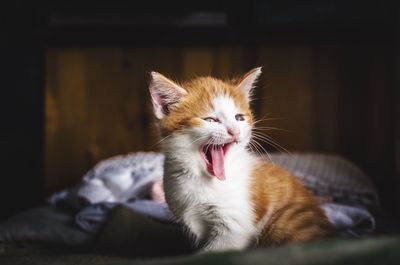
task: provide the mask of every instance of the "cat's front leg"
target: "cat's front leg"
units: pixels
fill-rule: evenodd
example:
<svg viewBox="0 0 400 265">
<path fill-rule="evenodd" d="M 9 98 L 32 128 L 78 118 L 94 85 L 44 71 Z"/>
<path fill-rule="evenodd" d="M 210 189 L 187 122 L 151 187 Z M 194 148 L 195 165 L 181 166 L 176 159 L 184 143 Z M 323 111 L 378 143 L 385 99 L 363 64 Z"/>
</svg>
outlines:
<svg viewBox="0 0 400 265">
<path fill-rule="evenodd" d="M 239 232 L 235 232 L 231 231 L 226 227 L 222 227 L 213 227 L 209 232 L 207 237 L 204 241 L 200 250 L 199 253 L 203 253 L 223 251 L 234 250 L 240 250 L 244 249 L 249 246 L 251 240 L 251 236 L 245 233 Z"/>
<path fill-rule="evenodd" d="M 203 229 L 205 229 L 204 234 L 202 237 L 199 245 L 201 250 L 198 252 L 203 253 L 218 251 L 237 250 L 246 248 L 251 241 L 252 237 L 251 229 L 244 228 L 248 226 L 244 226 L 240 219 L 232 217 L 222 216 L 220 212 L 224 210 L 214 204 L 204 204 L 197 208 L 201 214 L 199 220 L 203 220 Z"/>
<path fill-rule="evenodd" d="M 183 216 L 183 223 L 184 223 L 187 235 L 188 235 L 193 243 L 198 246 L 203 239 L 204 239 L 206 232 L 206 226 L 204 221 L 200 217 L 196 211 L 187 211 Z"/>
</svg>

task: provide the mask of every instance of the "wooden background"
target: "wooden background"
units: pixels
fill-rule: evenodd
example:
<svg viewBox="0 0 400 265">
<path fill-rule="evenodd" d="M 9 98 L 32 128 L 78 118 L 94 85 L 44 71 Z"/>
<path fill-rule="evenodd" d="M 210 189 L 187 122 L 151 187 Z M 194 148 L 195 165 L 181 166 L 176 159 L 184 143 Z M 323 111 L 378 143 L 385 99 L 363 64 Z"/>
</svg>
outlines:
<svg viewBox="0 0 400 265">
<path fill-rule="evenodd" d="M 146 48 L 141 47 L 129 48 L 110 47 L 106 48 L 47 48 L 45 104 L 46 108 L 45 189 L 47 194 L 76 183 L 86 171 L 98 161 L 114 155 L 143 150 L 157 150 L 157 135 L 153 127 L 153 120 L 147 88 L 150 70 L 156 70 L 178 80 L 209 74 L 219 77 L 230 77 L 244 72 L 256 66 L 263 66 L 263 75 L 257 88 L 254 108 L 258 118 L 272 118 L 261 125 L 281 128 L 288 131 L 267 131 L 279 144 L 291 151 L 312 151 L 337 153 L 351 159 L 371 175 L 380 190 L 389 195 L 394 181 L 394 70 L 393 47 L 383 43 L 345 43 L 341 42 L 311 43 L 274 43 L 257 46 L 205 46 Z M 274 150 L 269 145 L 267 150 Z"/>
</svg>

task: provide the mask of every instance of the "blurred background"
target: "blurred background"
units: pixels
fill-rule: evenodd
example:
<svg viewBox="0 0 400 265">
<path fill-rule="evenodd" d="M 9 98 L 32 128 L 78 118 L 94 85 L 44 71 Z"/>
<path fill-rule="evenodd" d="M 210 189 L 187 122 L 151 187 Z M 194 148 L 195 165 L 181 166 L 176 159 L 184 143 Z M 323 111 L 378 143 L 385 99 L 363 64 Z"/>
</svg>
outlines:
<svg viewBox="0 0 400 265">
<path fill-rule="evenodd" d="M 2 4 L 1 13 L 4 20 L 3 41 L 1 45 L 2 114 L 1 135 L 0 219 L 30 207 L 44 203 L 47 196 L 79 181 L 84 173 L 99 160 L 128 152 L 157 150 L 157 135 L 147 89 L 150 71 L 156 70 L 176 80 L 182 80 L 201 75 L 212 75 L 223 79 L 242 74 L 254 67 L 263 66 L 263 74 L 256 89 L 253 105 L 257 118 L 266 119 L 261 125 L 284 129 L 267 131 L 279 144 L 290 151 L 333 153 L 349 159 L 363 169 L 372 179 L 379 191 L 384 208 L 389 215 L 397 216 L 397 206 L 400 201 L 400 126 L 399 56 L 400 10 L 395 1 L 238 1 L 196 1 L 192 3 L 173 1 L 14 1 Z M 273 146 L 265 144 L 267 151 L 277 151 Z"/>
</svg>

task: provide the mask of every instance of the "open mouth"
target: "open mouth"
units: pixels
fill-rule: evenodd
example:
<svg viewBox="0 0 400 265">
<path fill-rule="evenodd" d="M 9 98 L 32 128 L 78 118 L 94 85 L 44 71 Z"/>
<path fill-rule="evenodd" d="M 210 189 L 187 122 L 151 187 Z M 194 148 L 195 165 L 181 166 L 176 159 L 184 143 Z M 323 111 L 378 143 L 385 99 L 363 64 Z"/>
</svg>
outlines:
<svg viewBox="0 0 400 265">
<path fill-rule="evenodd" d="M 205 145 L 201 147 L 200 152 L 201 156 L 205 162 L 208 172 L 212 175 L 216 176 L 221 181 L 225 180 L 225 173 L 224 164 L 225 156 L 227 152 L 229 147 L 232 143 L 225 143 L 227 144 L 215 145 Z"/>
</svg>

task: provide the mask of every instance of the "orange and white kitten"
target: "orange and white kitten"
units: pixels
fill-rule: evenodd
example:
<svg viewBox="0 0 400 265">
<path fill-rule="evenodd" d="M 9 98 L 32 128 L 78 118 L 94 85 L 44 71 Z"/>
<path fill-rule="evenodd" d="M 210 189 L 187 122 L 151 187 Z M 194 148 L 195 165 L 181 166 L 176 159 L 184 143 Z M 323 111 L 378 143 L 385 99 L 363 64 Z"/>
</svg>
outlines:
<svg viewBox="0 0 400 265">
<path fill-rule="evenodd" d="M 250 152 L 248 146 L 252 136 L 254 118 L 249 106 L 251 91 L 255 82 L 261 73 L 261 68 L 255 68 L 236 81 L 224 81 L 209 77 L 196 78 L 180 85 L 156 72 L 151 73 L 150 91 L 155 115 L 159 122 L 162 138 L 162 151 L 165 155 L 164 191 L 168 205 L 177 218 L 188 228 L 198 246 L 205 252 L 241 249 L 251 246 L 272 246 L 327 237 L 332 234 L 332 227 L 315 198 L 298 181 L 295 177 L 276 165 L 266 161 Z"/>
</svg>

